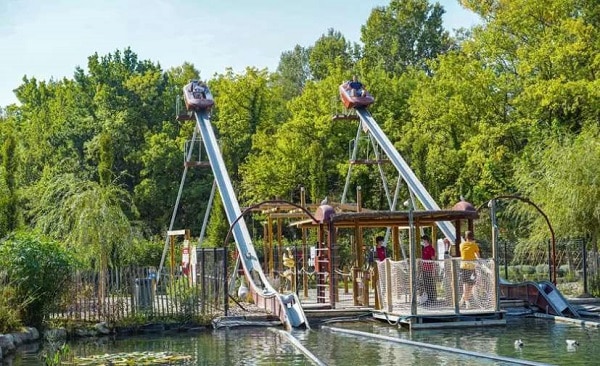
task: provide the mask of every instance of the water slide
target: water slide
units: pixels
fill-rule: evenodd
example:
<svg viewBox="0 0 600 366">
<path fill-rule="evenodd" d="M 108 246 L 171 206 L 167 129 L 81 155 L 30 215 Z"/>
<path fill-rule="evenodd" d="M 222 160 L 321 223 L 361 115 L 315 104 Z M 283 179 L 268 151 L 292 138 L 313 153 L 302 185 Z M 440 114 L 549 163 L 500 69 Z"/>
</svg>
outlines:
<svg viewBox="0 0 600 366">
<path fill-rule="evenodd" d="M 554 284 L 548 281 L 542 281 L 538 282 L 528 281 L 517 283 L 511 283 L 502 279 L 500 281 L 500 297 L 504 299 L 514 299 L 526 301 L 529 304 L 538 307 L 540 311 L 548 314 L 573 318 L 580 318 L 580 316 L 575 308 L 567 301 Z"/>
<path fill-rule="evenodd" d="M 406 183 L 409 189 L 416 197 L 426 210 L 440 210 L 440 208 L 427 191 L 403 158 L 401 156 L 392 143 L 379 126 L 366 108 L 354 108 L 360 119 L 363 127 L 369 131 L 386 154 L 403 179 Z M 446 237 L 454 243 L 456 237 L 454 225 L 449 222 L 438 222 L 437 225 Z"/>
<path fill-rule="evenodd" d="M 278 317 L 287 329 L 305 327 L 309 327 L 305 314 L 295 293 L 287 294 L 280 294 L 272 287 L 263 271 L 252 243 L 248 229 L 243 219 L 237 220 L 241 215 L 241 210 L 234 191 L 211 124 L 208 112 L 204 110 L 195 112 L 197 127 L 200 132 L 221 197 L 228 221 L 231 225 L 235 222 L 232 232 L 240 256 L 241 262 L 250 292 L 256 305 L 269 311 Z"/>
</svg>

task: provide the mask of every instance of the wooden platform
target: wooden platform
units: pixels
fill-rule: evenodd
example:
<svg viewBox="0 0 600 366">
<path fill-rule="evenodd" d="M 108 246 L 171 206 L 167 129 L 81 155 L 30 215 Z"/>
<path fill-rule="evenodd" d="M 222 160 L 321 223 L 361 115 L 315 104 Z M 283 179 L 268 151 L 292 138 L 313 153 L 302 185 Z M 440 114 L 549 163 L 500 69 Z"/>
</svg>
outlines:
<svg viewBox="0 0 600 366">
<path fill-rule="evenodd" d="M 437 305 L 430 308 L 418 307 L 418 315 L 412 317 L 408 303 L 404 306 L 394 308 L 392 312 L 376 310 L 371 306 L 353 306 L 348 297 L 343 300 L 338 302 L 335 309 L 328 303 L 321 304 L 310 301 L 303 301 L 303 309 L 309 321 L 312 319 L 317 321 L 345 317 L 369 317 L 410 329 L 460 328 L 473 327 L 506 325 L 506 319 L 507 313 L 504 309 L 520 307 L 525 307 L 525 302 L 518 300 L 501 300 L 500 305 L 501 310 L 497 312 L 489 309 L 468 309 L 460 308 L 459 313 L 455 313 L 455 309 L 450 306 Z M 370 302 L 374 305 L 374 299 Z"/>
<path fill-rule="evenodd" d="M 178 121 L 182 121 L 195 120 L 193 113 L 182 113 L 184 114 L 179 114 L 176 116 L 176 120 Z"/>
<path fill-rule="evenodd" d="M 375 159 L 377 160 L 369 159 L 355 159 L 353 160 L 349 160 L 349 163 L 353 165 L 375 165 L 391 163 L 389 159 Z"/>
<path fill-rule="evenodd" d="M 184 162 L 184 167 L 192 167 L 190 168 L 197 167 L 211 167 L 210 162 L 206 161 L 187 161 L 189 162 Z"/>
<path fill-rule="evenodd" d="M 411 330 L 416 329 L 456 328 L 460 328 L 499 325 L 506 325 L 505 311 L 493 312 L 480 312 L 476 310 L 464 310 L 459 314 L 449 314 L 446 312 L 429 311 L 415 316 L 396 314 L 373 310 L 373 317 L 403 327 L 405 327 Z"/>
<path fill-rule="evenodd" d="M 307 318 L 310 320 L 328 320 L 336 318 L 345 317 L 357 317 L 361 316 L 372 317 L 373 308 L 360 307 L 337 309 L 326 308 L 320 307 L 322 308 L 317 307 L 315 308 L 305 308 L 303 309 Z"/>
</svg>

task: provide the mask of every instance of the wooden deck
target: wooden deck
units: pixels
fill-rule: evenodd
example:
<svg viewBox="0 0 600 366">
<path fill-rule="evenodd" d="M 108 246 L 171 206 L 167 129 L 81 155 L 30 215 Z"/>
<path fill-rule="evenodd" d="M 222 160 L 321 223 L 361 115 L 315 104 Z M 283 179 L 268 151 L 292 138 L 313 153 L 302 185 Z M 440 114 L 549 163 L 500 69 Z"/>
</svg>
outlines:
<svg viewBox="0 0 600 366">
<path fill-rule="evenodd" d="M 506 325 L 506 311 L 502 308 L 525 306 L 522 302 L 516 302 L 512 300 L 501 301 L 501 310 L 497 312 L 490 309 L 473 308 L 469 309 L 461 308 L 457 310 L 454 306 L 446 305 L 441 301 L 429 306 L 417 306 L 417 315 L 411 315 L 411 304 L 408 302 L 395 305 L 392 311 L 374 309 L 375 299 L 372 292 L 369 297 L 369 303 L 365 305 L 361 304 L 355 305 L 351 290 L 348 292 L 340 291 L 334 308 L 330 303 L 317 303 L 316 298 L 316 290 L 311 289 L 308 297 L 304 298 L 300 295 L 302 306 L 307 318 L 320 320 L 344 317 L 361 317 L 366 316 L 388 322 L 388 323 L 412 329 L 455 328 L 500 325 Z"/>
<path fill-rule="evenodd" d="M 377 319 L 389 322 L 393 324 L 411 329 L 454 328 L 474 327 L 506 324 L 505 311 L 502 310 L 497 312 L 478 309 L 461 309 L 457 314 L 452 307 L 445 307 L 447 308 L 421 309 L 417 315 L 410 315 L 410 309 L 404 312 L 396 311 L 390 313 L 379 310 L 373 310 L 373 317 Z"/>
</svg>

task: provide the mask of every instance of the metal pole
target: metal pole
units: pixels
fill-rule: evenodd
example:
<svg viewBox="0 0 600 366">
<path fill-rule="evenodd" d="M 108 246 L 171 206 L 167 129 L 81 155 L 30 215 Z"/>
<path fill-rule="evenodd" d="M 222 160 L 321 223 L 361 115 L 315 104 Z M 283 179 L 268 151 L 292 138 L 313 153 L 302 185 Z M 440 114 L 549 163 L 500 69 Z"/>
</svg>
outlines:
<svg viewBox="0 0 600 366">
<path fill-rule="evenodd" d="M 583 270 L 583 290 L 584 294 L 588 294 L 588 290 L 587 271 L 587 256 L 586 243 L 585 238 L 582 242 L 582 250 Z"/>
<path fill-rule="evenodd" d="M 552 260 L 551 243 L 549 240 L 547 245 L 548 249 L 548 259 L 549 277 L 549 281 L 552 281 L 553 271 Z"/>
<path fill-rule="evenodd" d="M 507 250 L 507 242 L 505 239 L 504 244 L 504 265 L 505 279 L 508 280 L 509 280 L 508 275 Z"/>
<path fill-rule="evenodd" d="M 495 294 L 494 298 L 495 302 L 495 311 L 498 312 L 500 311 L 500 299 L 499 292 L 500 294 L 499 279 L 498 256 L 498 227 L 496 219 L 496 202 L 493 198 L 489 203 L 490 209 L 490 213 L 492 224 L 492 254 L 494 266 L 494 282 Z"/>
<path fill-rule="evenodd" d="M 416 297 L 417 288 L 416 257 L 416 243 L 414 223 L 413 206 L 412 200 L 408 200 L 409 214 L 409 227 L 410 249 L 410 266 L 411 300 L 411 315 L 417 315 L 417 295 Z"/>
<path fill-rule="evenodd" d="M 228 246 L 224 246 L 222 249 L 223 257 L 223 277 L 224 295 L 223 293 L 224 299 L 224 313 L 226 317 L 228 315 L 229 301 L 228 302 L 229 296 L 229 291 L 227 291 L 227 278 L 228 256 Z M 238 260 L 239 262 L 240 258 L 238 255 Z"/>
</svg>

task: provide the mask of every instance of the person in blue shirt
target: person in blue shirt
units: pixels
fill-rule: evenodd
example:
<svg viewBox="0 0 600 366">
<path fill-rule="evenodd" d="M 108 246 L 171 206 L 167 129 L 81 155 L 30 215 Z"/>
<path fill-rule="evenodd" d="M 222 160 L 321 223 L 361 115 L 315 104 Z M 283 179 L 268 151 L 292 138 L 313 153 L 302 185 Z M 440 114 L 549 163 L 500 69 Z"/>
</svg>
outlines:
<svg viewBox="0 0 600 366">
<path fill-rule="evenodd" d="M 349 93 L 350 91 L 350 96 L 354 97 L 356 96 L 360 97 L 365 95 L 366 92 L 362 83 L 357 79 L 356 75 L 354 75 L 351 81 L 349 81 L 348 85 L 350 88 Z"/>
<path fill-rule="evenodd" d="M 207 92 L 206 84 L 202 81 L 197 81 L 194 83 L 193 90 L 193 94 L 194 98 L 201 99 L 206 99 L 206 90 Z"/>
</svg>

